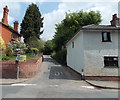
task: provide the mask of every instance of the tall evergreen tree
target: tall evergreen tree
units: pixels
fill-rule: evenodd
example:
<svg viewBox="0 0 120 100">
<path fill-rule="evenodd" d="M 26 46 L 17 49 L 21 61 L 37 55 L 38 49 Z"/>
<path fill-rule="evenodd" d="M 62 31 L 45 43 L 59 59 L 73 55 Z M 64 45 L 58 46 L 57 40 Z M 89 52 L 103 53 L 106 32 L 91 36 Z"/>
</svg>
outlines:
<svg viewBox="0 0 120 100">
<path fill-rule="evenodd" d="M 24 38 L 24 42 L 29 44 L 28 41 L 30 42 L 29 39 L 32 38 L 36 37 L 36 38 L 40 39 L 40 35 L 44 32 L 42 31 L 41 30 L 42 26 L 43 28 L 43 19 L 45 18 L 42 17 L 38 7 L 37 6 L 37 5 L 32 3 L 27 9 L 24 17 L 21 24 L 21 28 L 20 33 L 23 37 Z"/>
</svg>

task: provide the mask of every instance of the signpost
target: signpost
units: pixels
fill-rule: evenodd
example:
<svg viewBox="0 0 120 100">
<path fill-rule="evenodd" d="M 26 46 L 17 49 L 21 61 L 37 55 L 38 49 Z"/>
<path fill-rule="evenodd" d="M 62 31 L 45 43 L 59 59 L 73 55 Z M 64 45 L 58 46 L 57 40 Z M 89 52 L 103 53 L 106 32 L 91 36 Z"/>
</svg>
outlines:
<svg viewBox="0 0 120 100">
<path fill-rule="evenodd" d="M 16 63 L 17 67 L 17 80 L 19 77 L 19 60 L 21 59 L 20 54 L 21 54 L 20 49 L 16 49 L 17 51 Z"/>
<path fill-rule="evenodd" d="M 21 61 L 26 61 L 26 55 L 21 55 L 21 53 L 20 49 L 16 49 L 17 53 L 16 61 L 17 69 L 17 80 L 19 77 L 20 68 L 19 63 Z"/>
</svg>

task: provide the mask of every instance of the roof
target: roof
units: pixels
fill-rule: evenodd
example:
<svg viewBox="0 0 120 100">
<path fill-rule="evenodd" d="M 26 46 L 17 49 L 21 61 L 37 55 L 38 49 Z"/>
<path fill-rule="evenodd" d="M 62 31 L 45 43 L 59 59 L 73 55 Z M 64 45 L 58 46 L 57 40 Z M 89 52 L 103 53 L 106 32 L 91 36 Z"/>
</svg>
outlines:
<svg viewBox="0 0 120 100">
<path fill-rule="evenodd" d="M 83 26 L 82 29 L 85 30 L 120 30 L 120 26 L 116 26 L 106 25 L 100 25 L 90 24 L 92 25 Z"/>
<path fill-rule="evenodd" d="M 120 26 L 116 26 L 106 25 L 100 25 L 90 24 L 92 25 L 88 25 L 84 26 L 77 31 L 75 36 L 74 36 L 65 44 L 67 45 L 79 35 L 79 31 L 85 30 L 89 31 L 90 30 L 107 30 L 105 31 L 110 30 L 120 30 Z"/>
<path fill-rule="evenodd" d="M 18 34 L 16 35 L 21 36 L 18 32 L 8 26 L 1 22 L 0 21 L 0 25 L 1 25 L 5 27 L 11 31 L 13 33 Z"/>
</svg>

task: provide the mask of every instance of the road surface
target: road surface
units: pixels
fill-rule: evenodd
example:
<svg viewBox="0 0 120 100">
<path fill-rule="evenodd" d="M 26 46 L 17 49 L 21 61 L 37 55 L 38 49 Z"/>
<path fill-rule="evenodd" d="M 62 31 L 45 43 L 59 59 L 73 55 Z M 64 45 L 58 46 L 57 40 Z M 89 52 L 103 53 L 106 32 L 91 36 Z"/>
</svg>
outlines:
<svg viewBox="0 0 120 100">
<path fill-rule="evenodd" d="M 2 98 L 118 98 L 118 92 L 117 90 L 107 89 L 102 89 L 96 88 L 92 86 L 91 86 L 84 81 L 80 80 L 80 76 L 77 75 L 73 72 L 67 69 L 69 68 L 62 66 L 54 61 L 50 56 L 45 55 L 44 57 L 44 61 L 40 69 L 41 70 L 39 74 L 38 74 L 33 78 L 26 82 L 18 84 L 6 85 L 2 86 Z M 112 100 L 110 99 L 104 99 L 107 100 Z"/>
</svg>

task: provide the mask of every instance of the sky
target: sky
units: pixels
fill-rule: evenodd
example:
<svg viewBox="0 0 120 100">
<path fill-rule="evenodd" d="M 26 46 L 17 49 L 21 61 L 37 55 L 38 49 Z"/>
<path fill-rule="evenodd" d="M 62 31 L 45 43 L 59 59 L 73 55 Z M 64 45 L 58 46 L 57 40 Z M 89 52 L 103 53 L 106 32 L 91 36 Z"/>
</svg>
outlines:
<svg viewBox="0 0 120 100">
<path fill-rule="evenodd" d="M 22 21 L 25 14 L 26 10 L 31 3 L 36 3 L 39 8 L 40 12 L 44 18 L 44 23 L 43 27 L 44 31 L 42 35 L 40 37 L 44 40 L 51 40 L 53 37 L 55 33 L 55 24 L 57 24 L 61 22 L 65 17 L 65 13 L 68 12 L 68 13 L 77 12 L 82 10 L 88 12 L 92 10 L 95 11 L 99 11 L 102 17 L 102 21 L 101 24 L 105 25 L 110 24 L 110 20 L 112 19 L 112 15 L 116 13 L 117 14 L 118 14 L 120 18 L 120 12 L 118 11 L 118 7 L 120 10 L 120 0 L 91 0 L 56 0 L 23 0 L 3 0 L 5 1 L 0 1 L 0 19 L 2 19 L 3 15 L 3 7 L 5 7 L 7 5 L 9 9 L 9 18 L 8 16 L 9 25 L 13 26 L 13 22 L 16 21 L 20 22 L 19 23 L 19 32 L 20 30 L 20 24 Z M 119 3 L 119 7 L 118 5 Z"/>
</svg>

